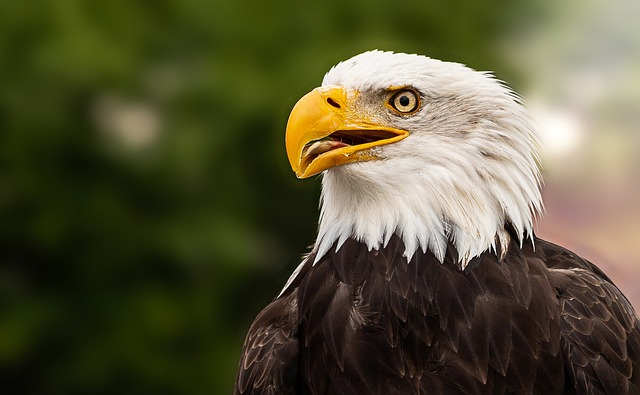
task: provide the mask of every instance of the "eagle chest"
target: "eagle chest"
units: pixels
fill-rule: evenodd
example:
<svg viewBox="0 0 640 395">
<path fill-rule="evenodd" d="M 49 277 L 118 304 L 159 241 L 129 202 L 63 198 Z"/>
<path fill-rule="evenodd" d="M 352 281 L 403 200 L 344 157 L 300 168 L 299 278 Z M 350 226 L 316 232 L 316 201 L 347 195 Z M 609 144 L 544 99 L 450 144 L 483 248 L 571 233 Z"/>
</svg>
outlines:
<svg viewBox="0 0 640 395">
<path fill-rule="evenodd" d="M 451 256 L 442 264 L 430 253 L 417 253 L 408 264 L 402 257 L 402 242 L 394 236 L 385 249 L 370 251 L 362 244 L 349 239 L 337 252 L 326 254 L 304 277 L 298 289 L 299 335 L 302 374 L 325 375 L 325 380 L 317 380 L 316 384 L 324 386 L 342 385 L 370 385 L 373 392 L 381 390 L 380 385 L 388 385 L 414 392 L 428 387 L 451 391 L 453 377 L 466 377 L 467 384 L 457 381 L 457 385 L 468 389 L 489 385 L 494 386 L 505 385 L 508 376 L 521 381 L 526 377 L 536 378 L 535 371 L 543 360 L 547 369 L 562 368 L 557 357 L 559 348 L 559 330 L 555 297 L 544 299 L 541 293 L 531 291 L 536 277 L 523 261 L 499 263 L 493 255 L 482 256 L 462 272 Z M 525 388 L 533 388 L 534 383 L 521 382 Z"/>
</svg>

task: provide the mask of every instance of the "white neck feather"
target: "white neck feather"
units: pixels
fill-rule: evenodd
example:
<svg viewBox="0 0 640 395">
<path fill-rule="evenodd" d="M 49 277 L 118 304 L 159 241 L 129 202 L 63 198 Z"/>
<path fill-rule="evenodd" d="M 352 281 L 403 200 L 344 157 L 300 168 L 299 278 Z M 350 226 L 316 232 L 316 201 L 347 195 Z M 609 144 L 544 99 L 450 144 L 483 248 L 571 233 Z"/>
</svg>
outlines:
<svg viewBox="0 0 640 395">
<path fill-rule="evenodd" d="M 384 248 L 393 234 L 399 234 L 405 245 L 404 255 L 408 262 L 418 249 L 432 252 L 439 261 L 443 262 L 448 243 L 452 242 L 459 255 L 459 263 L 463 269 L 471 259 L 490 249 L 501 255 L 499 248 L 507 245 L 509 237 L 505 229 L 506 222 L 512 223 L 521 243 L 526 236 L 532 235 L 532 211 L 541 210 L 539 197 L 535 204 L 527 204 L 523 196 L 516 196 L 506 191 L 512 187 L 507 180 L 504 185 L 474 190 L 464 189 L 464 184 L 469 185 L 469 179 L 462 173 L 452 179 L 446 174 L 432 174 L 399 170 L 393 174 L 378 171 L 373 167 L 384 166 L 384 161 L 369 166 L 349 165 L 327 171 L 323 177 L 319 231 L 316 247 L 318 261 L 338 241 L 336 252 L 349 237 L 366 244 L 370 250 Z M 518 194 L 540 195 L 536 190 L 518 190 Z"/>
</svg>

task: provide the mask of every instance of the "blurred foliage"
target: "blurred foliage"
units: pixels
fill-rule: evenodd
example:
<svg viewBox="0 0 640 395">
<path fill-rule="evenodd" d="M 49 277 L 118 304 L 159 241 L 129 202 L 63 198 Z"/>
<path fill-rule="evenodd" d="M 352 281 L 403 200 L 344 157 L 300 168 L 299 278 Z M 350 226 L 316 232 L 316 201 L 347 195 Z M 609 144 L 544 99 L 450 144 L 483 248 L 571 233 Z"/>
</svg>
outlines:
<svg viewBox="0 0 640 395">
<path fill-rule="evenodd" d="M 504 1 L 410 1 L 402 3 L 383 1 L 246 1 L 229 2 L 194 0 L 123 1 L 44 0 L 29 2 L 5 1 L 0 3 L 0 235 L 0 364 L 3 386 L 34 394 L 119 393 L 225 394 L 230 392 L 244 335 L 257 312 L 276 295 L 307 246 L 313 242 L 317 219 L 318 181 L 297 181 L 288 167 L 282 141 L 288 112 L 299 97 L 317 85 L 331 65 L 362 51 L 375 48 L 418 53 L 463 62 L 477 69 L 494 69 L 503 80 L 517 80 L 514 70 L 506 70 L 494 43 L 541 10 L 528 3 Z"/>
</svg>

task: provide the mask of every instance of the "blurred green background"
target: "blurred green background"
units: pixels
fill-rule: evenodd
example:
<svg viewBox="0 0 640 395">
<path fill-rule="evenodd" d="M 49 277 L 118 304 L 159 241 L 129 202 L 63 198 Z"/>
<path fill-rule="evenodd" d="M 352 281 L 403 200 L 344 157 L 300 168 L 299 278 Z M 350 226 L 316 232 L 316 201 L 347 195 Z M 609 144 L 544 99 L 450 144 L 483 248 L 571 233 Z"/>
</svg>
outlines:
<svg viewBox="0 0 640 395">
<path fill-rule="evenodd" d="M 225 394 L 231 391 L 242 342 L 252 319 L 278 292 L 315 236 L 319 182 L 296 180 L 286 160 L 282 139 L 288 114 L 297 99 L 318 84 L 330 66 L 357 53 L 374 48 L 417 53 L 464 63 L 479 70 L 493 70 L 520 92 L 540 85 L 531 76 L 541 75 L 523 55 L 531 56 L 541 31 L 547 34 L 574 14 L 550 1 L 351 1 L 215 1 L 193 0 L 123 1 L 42 0 L 29 2 L 5 1 L 0 3 L 0 307 L 0 366 L 3 388 L 20 388 L 16 393 L 45 394 L 106 393 L 171 394 Z M 625 169 L 638 169 L 632 159 L 620 165 Z M 637 116 L 626 123 L 636 132 Z M 598 2 L 574 2 L 575 8 Z"/>
</svg>

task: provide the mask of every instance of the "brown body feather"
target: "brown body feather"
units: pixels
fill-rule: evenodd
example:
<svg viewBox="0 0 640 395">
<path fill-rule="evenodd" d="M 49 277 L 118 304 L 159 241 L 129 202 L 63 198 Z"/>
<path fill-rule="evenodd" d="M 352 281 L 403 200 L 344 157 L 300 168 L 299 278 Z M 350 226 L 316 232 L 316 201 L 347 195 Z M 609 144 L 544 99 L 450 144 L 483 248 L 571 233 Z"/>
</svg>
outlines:
<svg viewBox="0 0 640 395">
<path fill-rule="evenodd" d="M 236 394 L 617 394 L 640 394 L 640 323 L 630 303 L 605 275 L 596 266 L 567 250 L 540 239 L 535 239 L 535 248 L 529 243 L 511 242 L 503 261 L 489 251 L 472 260 L 464 272 L 458 267 L 456 251 L 450 248 L 442 265 L 430 252 L 416 252 L 409 264 L 402 256 L 404 245 L 395 235 L 384 249 L 371 251 L 363 244 L 350 239 L 336 252 L 329 252 L 314 265 L 312 257 L 284 293 L 261 312 L 251 327 L 244 346 L 235 389 Z"/>
</svg>

